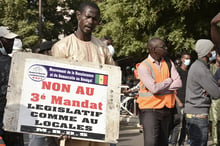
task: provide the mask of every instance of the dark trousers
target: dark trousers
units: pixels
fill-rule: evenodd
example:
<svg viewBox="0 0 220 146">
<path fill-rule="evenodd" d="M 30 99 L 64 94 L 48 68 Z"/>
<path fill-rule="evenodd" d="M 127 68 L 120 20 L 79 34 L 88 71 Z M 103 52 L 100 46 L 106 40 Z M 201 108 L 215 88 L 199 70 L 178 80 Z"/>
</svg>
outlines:
<svg viewBox="0 0 220 146">
<path fill-rule="evenodd" d="M 144 146 L 168 146 L 168 141 L 170 126 L 172 119 L 173 110 L 168 108 L 163 108 L 161 109 L 146 109 L 142 110 L 143 114 L 143 119 L 144 137 Z"/>
<path fill-rule="evenodd" d="M 24 146 L 23 134 L 21 133 L 9 132 L 5 131 L 3 137 L 4 143 L 5 141 L 6 146 Z"/>
<path fill-rule="evenodd" d="M 139 124 L 142 125 L 143 125 L 143 115 L 142 111 L 139 107 L 137 103 L 138 114 L 139 118 Z"/>
<path fill-rule="evenodd" d="M 185 115 L 183 115 L 182 120 L 182 125 L 180 133 L 179 144 L 179 145 L 183 145 L 187 134 L 188 134 L 188 131 L 186 127 L 186 120 Z"/>
</svg>

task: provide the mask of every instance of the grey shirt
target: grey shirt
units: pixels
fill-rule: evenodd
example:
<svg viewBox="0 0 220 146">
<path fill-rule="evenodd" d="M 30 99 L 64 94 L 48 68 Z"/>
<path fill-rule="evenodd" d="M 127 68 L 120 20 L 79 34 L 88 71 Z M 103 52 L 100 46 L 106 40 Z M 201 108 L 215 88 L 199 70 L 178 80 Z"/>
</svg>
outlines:
<svg viewBox="0 0 220 146">
<path fill-rule="evenodd" d="M 185 113 L 196 114 L 207 114 L 207 116 L 209 112 L 209 108 L 211 104 L 211 98 L 214 99 L 216 99 L 220 97 L 220 89 L 217 84 L 210 71 L 207 63 L 200 59 L 198 59 L 192 64 L 189 70 L 187 80 L 186 89 L 185 108 Z"/>
</svg>

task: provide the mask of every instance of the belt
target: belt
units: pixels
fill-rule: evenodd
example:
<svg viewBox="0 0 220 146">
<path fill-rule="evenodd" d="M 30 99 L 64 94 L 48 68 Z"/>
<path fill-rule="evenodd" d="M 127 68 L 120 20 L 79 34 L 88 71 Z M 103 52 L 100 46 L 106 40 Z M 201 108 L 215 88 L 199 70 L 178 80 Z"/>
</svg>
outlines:
<svg viewBox="0 0 220 146">
<path fill-rule="evenodd" d="M 195 118 L 199 118 L 208 119 L 208 115 L 200 114 L 186 114 L 186 118 L 190 118 L 188 119 L 195 117 Z"/>
<path fill-rule="evenodd" d="M 169 108 L 165 106 L 165 107 L 159 109 L 155 108 L 151 108 L 141 109 L 143 111 L 163 111 L 161 110 L 168 111 L 173 109 L 174 108 Z"/>
</svg>

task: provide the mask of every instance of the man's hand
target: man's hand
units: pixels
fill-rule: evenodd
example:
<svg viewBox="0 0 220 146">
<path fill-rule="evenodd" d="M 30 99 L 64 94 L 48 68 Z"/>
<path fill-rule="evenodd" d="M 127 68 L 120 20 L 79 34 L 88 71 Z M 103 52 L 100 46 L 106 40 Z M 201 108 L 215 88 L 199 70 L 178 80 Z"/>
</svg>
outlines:
<svg viewBox="0 0 220 146">
<path fill-rule="evenodd" d="M 180 110 L 180 112 L 183 116 L 184 112 L 184 107 L 181 107 Z"/>
</svg>

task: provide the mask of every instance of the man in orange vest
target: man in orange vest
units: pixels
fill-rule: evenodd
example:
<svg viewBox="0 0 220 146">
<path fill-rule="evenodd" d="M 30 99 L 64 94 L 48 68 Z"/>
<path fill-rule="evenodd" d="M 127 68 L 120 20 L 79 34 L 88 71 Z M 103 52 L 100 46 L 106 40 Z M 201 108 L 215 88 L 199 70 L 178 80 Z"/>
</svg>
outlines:
<svg viewBox="0 0 220 146">
<path fill-rule="evenodd" d="M 174 91 L 182 86 L 182 82 L 173 62 L 164 58 L 167 56 L 167 48 L 165 44 L 161 39 L 157 38 L 153 38 L 148 42 L 147 46 L 149 53 L 148 57 L 143 61 L 141 63 L 138 68 L 138 73 L 140 80 L 140 88 L 139 97 L 137 100 L 140 109 L 142 110 L 143 114 L 144 141 L 144 146 L 168 146 L 168 139 L 170 126 L 172 119 L 172 110 L 175 104 L 175 100 Z"/>
</svg>

